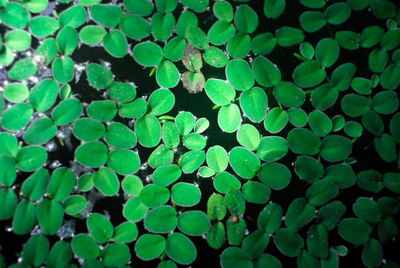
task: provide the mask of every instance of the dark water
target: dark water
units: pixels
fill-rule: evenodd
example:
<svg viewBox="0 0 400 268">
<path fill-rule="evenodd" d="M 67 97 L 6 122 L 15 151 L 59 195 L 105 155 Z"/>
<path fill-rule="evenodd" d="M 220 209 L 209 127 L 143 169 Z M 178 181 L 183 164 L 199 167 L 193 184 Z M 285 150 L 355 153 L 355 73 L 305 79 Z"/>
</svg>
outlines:
<svg viewBox="0 0 400 268">
<path fill-rule="evenodd" d="M 83 45 L 71 55 L 76 63 L 107 61 L 111 64 L 111 69 L 117 81 L 130 81 L 135 83 L 138 97 L 148 96 L 155 90 L 159 88 L 154 77 L 148 77 L 151 68 L 140 67 L 129 54 L 121 59 L 116 59 L 107 54 L 103 48 Z M 205 93 L 189 94 L 180 84 L 171 90 L 176 98 L 175 108 L 167 114 L 175 117 L 179 111 L 191 111 L 197 118 L 206 117 L 210 122 L 210 128 L 204 133 L 208 138 L 206 146 L 221 145 L 228 151 L 233 147 L 238 146 L 235 133 L 222 133 L 217 124 L 217 110 L 212 109 L 213 105 Z M 352 166 L 355 173 L 369 169 L 376 169 L 383 173 L 387 171 L 398 172 L 396 163 L 389 164 L 380 159 L 371 143 L 375 137 L 365 130 L 363 134 L 354 144 L 352 156 L 358 160 Z M 252 37 L 263 32 L 273 32 L 283 26 L 300 27 L 298 19 L 305 8 L 296 1 L 287 1 L 287 6 L 283 15 L 278 20 L 269 20 L 264 17 L 262 10 L 263 1 L 257 0 L 250 4 L 259 16 L 259 27 Z M 339 30 L 350 30 L 360 33 L 364 27 L 371 25 L 379 25 L 385 29 L 384 21 L 375 20 L 369 11 L 365 10 L 360 12 L 353 12 L 351 18 L 344 24 L 337 26 L 328 26 L 313 34 L 306 33 L 306 40 L 315 46 L 321 38 L 334 37 L 333 33 Z M 279 161 L 289 167 L 292 172 L 292 180 L 289 186 L 279 191 L 272 191 L 270 200 L 281 205 L 285 212 L 292 199 L 305 196 L 305 191 L 309 187 L 296 177 L 292 165 L 297 156 L 289 151 L 287 155 Z M 292 53 L 298 52 L 298 46 L 287 48 L 278 47 L 266 57 L 279 66 L 282 74 L 282 80 L 291 82 L 291 75 L 294 69 L 300 62 Z M 358 67 L 355 76 L 367 77 L 371 76 L 368 66 L 368 54 L 370 50 L 362 49 L 352 52 L 341 49 L 339 60 L 327 71 L 328 75 L 338 66 L 346 62 L 353 62 Z M 202 237 L 189 237 L 196 245 L 198 257 L 191 267 L 219 267 L 219 256 L 226 245 L 220 250 L 211 249 Z M 1 231 L 0 236 L 0 243 L 2 247 L 2 251 L 8 263 L 14 263 L 17 259 L 16 253 L 22 251 L 22 245 L 30 236 L 17 236 L 9 232 Z M 117 225 L 125 220 L 122 215 L 122 206 L 125 202 L 123 196 L 109 198 L 105 198 L 96 202 L 93 211 L 102 213 L 106 211 L 110 214 L 113 225 Z M 340 200 L 346 204 L 347 211 L 344 217 L 354 217 L 351 207 L 355 200 L 361 196 L 372 197 L 376 200 L 379 196 L 396 196 L 385 189 L 377 195 L 361 190 L 355 186 L 341 191 L 339 195 L 335 200 Z M 347 267 L 351 265 L 361 266 L 361 247 L 353 247 L 338 236 L 335 229 L 329 232 L 329 246 L 335 246 L 343 244 L 349 247 L 349 254 L 345 257 L 340 257 L 340 267 Z M 94 100 L 105 99 L 102 94 L 89 86 L 83 72 L 81 78 L 77 83 L 71 83 L 72 91 L 84 102 L 89 103 Z M 201 189 L 202 195 L 201 203 L 190 209 L 199 209 L 205 211 L 208 197 L 213 191 L 211 178 L 198 178 L 194 175 L 183 175 L 182 180 L 190 182 L 196 181 Z M 247 229 L 251 232 L 257 228 L 256 223 L 258 214 L 264 206 L 246 203 L 246 212 L 243 216 L 247 224 Z M 73 150 L 59 146 L 57 151 L 50 153 L 49 158 L 53 160 L 57 159 L 65 166 L 69 166 L 74 157 Z M 383 244 L 385 260 L 399 260 L 400 245 L 396 240 Z M 269 253 L 277 257 L 282 263 L 284 267 L 296 267 L 296 259 L 283 256 L 276 248 L 271 240 L 265 252 Z M 198 15 L 200 27 L 206 31 L 216 20 L 210 11 Z M 218 69 L 205 66 L 201 70 L 207 79 L 211 77 L 225 79 L 224 68 Z M 160 260 L 144 262 L 136 258 L 131 242 L 132 267 L 156 267 Z M 142 162 L 146 161 L 152 150 L 138 145 L 138 149 Z M 338 101 L 334 106 L 325 111 L 330 118 L 337 114 L 342 114 Z M 85 220 L 76 220 L 76 233 L 87 232 Z M 271 89 L 266 89 L 269 99 L 270 108 L 276 107 Z M 311 112 L 313 108 L 308 98 L 302 108 L 307 112 Z M 261 123 L 255 125 L 263 136 L 269 135 Z M 292 125 L 288 124 L 283 131 L 277 134 L 285 138 Z M 153 170 L 149 168 L 137 174 L 141 177 L 151 174 Z M 306 239 L 309 224 L 298 232 Z M 145 233 L 142 221 L 138 225 L 140 234 Z M 179 61 L 177 65 L 181 73 L 186 69 Z M 178 8 L 174 11 L 174 15 L 177 19 L 182 10 Z M 75 147 L 79 145 L 79 141 L 72 136 L 72 142 Z M 126 119 L 116 117 L 115 121 L 129 123 Z M 58 11 L 65 9 L 68 5 L 62 4 L 57 7 Z M 387 127 L 390 116 L 383 117 Z M 49 237 L 53 242 L 58 241 L 58 236 Z M 1 223 L 3 227 L 10 225 L 11 221 Z M 371 237 L 377 237 L 375 225 L 374 231 Z M 400 218 L 397 214 L 394 221 L 399 222 Z M 19 177 L 19 183 L 23 182 L 25 178 Z M 130 40 L 132 47 L 137 43 Z M 250 123 L 245 117 L 243 123 Z M 142 41 L 151 40 L 150 36 Z M 329 164 L 323 161 L 324 167 Z M 339 99 L 344 95 L 341 91 Z M 256 57 L 250 53 L 249 57 Z M 70 218 L 66 216 L 64 222 Z M 331 3 L 339 1 L 328 1 Z"/>
</svg>

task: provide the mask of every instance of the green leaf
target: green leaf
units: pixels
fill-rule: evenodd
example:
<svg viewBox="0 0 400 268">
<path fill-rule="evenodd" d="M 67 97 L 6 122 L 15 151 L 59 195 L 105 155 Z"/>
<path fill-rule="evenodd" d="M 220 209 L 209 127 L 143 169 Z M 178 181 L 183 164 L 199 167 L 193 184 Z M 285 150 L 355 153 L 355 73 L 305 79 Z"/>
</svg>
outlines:
<svg viewBox="0 0 400 268">
<path fill-rule="evenodd" d="M 308 200 L 309 204 L 315 207 L 317 207 L 324 204 L 334 198 L 339 194 L 339 190 L 337 185 L 336 184 L 335 180 L 326 178 L 323 179 L 313 183 L 307 190 L 306 193 L 306 197 Z"/>
<path fill-rule="evenodd" d="M 77 6 L 72 6 L 59 14 L 58 19 L 60 23 L 60 27 L 64 27 L 69 26 L 74 28 L 78 28 L 79 27 L 83 24 L 85 23 L 87 16 L 86 11 L 82 6 L 76 5 Z"/>
<path fill-rule="evenodd" d="M 37 72 L 38 68 L 33 61 L 32 58 L 24 58 L 15 62 L 11 68 L 8 72 L 8 77 L 13 80 L 21 80 L 26 79 L 32 76 Z"/>
<path fill-rule="evenodd" d="M 139 197 L 133 197 L 129 199 L 128 199 L 123 208 L 123 216 L 128 220 L 133 222 L 137 222 L 143 219 L 146 214 L 147 214 L 148 208 L 148 207 L 144 205 L 141 201 Z"/>
<path fill-rule="evenodd" d="M 162 139 L 165 145 L 169 148 L 174 148 L 178 146 L 180 142 L 180 137 L 178 129 L 174 123 L 172 122 L 164 122 L 162 126 Z"/>
<path fill-rule="evenodd" d="M 17 176 L 15 160 L 11 157 L 9 156 L 1 155 L 0 157 L 1 177 L 0 181 L 2 185 L 6 186 L 12 186 L 12 185 L 15 181 Z"/>
<path fill-rule="evenodd" d="M 106 167 L 103 167 L 98 170 L 93 176 L 93 182 L 95 187 L 104 195 L 109 196 L 113 196 L 117 194 L 119 190 L 120 184 L 119 186 L 119 181 L 117 175 L 110 169 Z"/>
<path fill-rule="evenodd" d="M 236 189 L 231 189 L 226 193 L 225 198 L 225 203 L 230 213 L 235 216 L 236 215 L 240 215 L 244 213 L 245 209 L 245 199 L 243 194 L 240 190 Z M 231 222 L 234 223 L 236 222 Z"/>
<path fill-rule="evenodd" d="M 236 131 L 240 126 L 242 119 L 240 113 L 240 111 L 237 105 L 233 103 L 229 104 L 221 107 L 218 113 L 218 124 L 222 131 L 229 133 L 232 133 Z"/>
<path fill-rule="evenodd" d="M 318 62 L 314 60 L 310 60 L 302 63 L 297 66 L 293 72 L 292 77 L 294 81 L 294 83 L 300 87 L 305 88 L 313 87 L 318 85 L 319 84 L 325 80 L 326 74 L 325 70 L 320 67 Z"/>
<path fill-rule="evenodd" d="M 370 233 L 371 233 L 372 229 L 364 220 L 357 218 L 344 218 L 346 219 L 342 219 L 338 225 L 338 232 L 341 237 L 345 240 L 355 245 L 360 245 L 365 243 L 368 241 Z"/>
<path fill-rule="evenodd" d="M 251 89 L 244 91 L 241 95 L 239 100 L 241 108 L 249 120 L 253 122 L 261 122 L 264 118 L 266 113 L 266 109 L 268 105 L 268 99 L 266 94 L 264 90 L 258 87 L 255 87 Z"/>
<path fill-rule="evenodd" d="M 38 222 L 43 234 L 49 235 L 53 235 L 57 233 L 63 222 L 63 217 L 64 213 L 62 205 L 56 200 L 43 199 L 38 205 L 36 210 L 37 218 Z"/>
<path fill-rule="evenodd" d="M 288 113 L 286 111 L 279 107 L 274 107 L 276 108 L 271 109 L 267 114 L 264 121 L 264 126 L 267 131 L 273 134 L 277 133 L 284 129 L 285 125 L 286 126 L 289 119 Z"/>
<path fill-rule="evenodd" d="M 352 31 L 337 31 L 335 35 L 335 39 L 339 44 L 341 47 L 347 50 L 356 50 L 359 48 L 360 44 L 360 39 L 359 35 Z"/>
<path fill-rule="evenodd" d="M 47 158 L 47 153 L 45 149 L 43 147 L 39 146 L 25 146 L 19 150 L 16 156 L 15 160 L 17 164 L 17 168 L 21 170 L 22 171 L 29 172 L 34 171 L 40 167 L 46 162 Z"/>
<path fill-rule="evenodd" d="M 264 231 L 269 234 L 273 234 L 275 232 L 280 228 L 283 214 L 281 206 L 279 204 L 273 203 L 271 202 L 263 208 L 260 212 L 258 216 L 257 223 L 258 228 Z"/>
<path fill-rule="evenodd" d="M 153 37 L 158 41 L 164 42 L 165 41 L 169 38 L 173 31 L 175 24 L 175 19 L 173 15 L 169 13 L 165 14 L 158 12 L 156 12 L 151 18 L 151 26 Z"/>
<path fill-rule="evenodd" d="M 289 229 L 283 228 L 284 229 L 279 229 L 276 233 L 274 237 L 274 243 L 280 252 L 285 255 L 289 257 L 295 257 L 299 255 L 300 253 L 301 247 L 302 249 L 304 245 L 304 241 L 303 239 L 300 235 Z"/>
<path fill-rule="evenodd" d="M 179 206 L 188 207 L 196 205 L 200 200 L 201 198 L 201 192 L 199 188 L 194 185 L 189 183 L 179 182 L 172 187 L 171 194 L 171 200 Z"/>
<path fill-rule="evenodd" d="M 198 169 L 202 164 L 204 161 L 206 157 L 205 152 L 200 150 L 196 150 L 194 151 L 190 151 L 184 154 L 179 158 L 178 162 L 179 166 L 181 166 L 183 172 L 187 174 L 188 173 L 192 173 Z"/>
<path fill-rule="evenodd" d="M 322 140 L 321 147 L 321 157 L 327 161 L 330 162 L 336 162 L 341 161 L 347 158 L 351 152 L 352 150 L 352 144 L 351 140 L 342 136 L 336 135 L 331 135 L 326 137 Z"/>
<path fill-rule="evenodd" d="M 57 31 L 60 27 L 60 26 L 59 22 L 55 19 L 47 16 L 35 16 L 29 23 L 29 29 L 33 36 L 34 36 L 38 38 L 43 38 L 51 35 Z"/>
<path fill-rule="evenodd" d="M 195 246 L 191 240 L 184 235 L 176 232 L 168 236 L 166 243 L 165 251 L 168 257 L 179 263 L 184 265 L 188 265 L 192 263 L 195 259 L 197 255 L 197 251 Z"/>
<path fill-rule="evenodd" d="M 230 104 L 230 102 L 234 99 L 236 94 L 235 91 L 231 85 L 224 81 L 223 80 L 211 78 L 212 79 L 208 79 L 205 85 L 205 91 L 207 95 L 215 105 L 222 106 Z"/>
<path fill-rule="evenodd" d="M 261 183 L 252 181 L 249 181 L 243 185 L 242 190 L 244 197 L 248 202 L 258 204 L 264 204 L 268 201 L 270 197 L 271 191 L 269 187 Z"/>
<path fill-rule="evenodd" d="M 64 212 L 69 215 L 75 215 L 79 213 L 85 208 L 87 204 L 86 200 L 83 196 L 79 195 L 70 195 L 70 196 L 66 198 L 64 202 L 63 201 Z"/>
<path fill-rule="evenodd" d="M 282 47 L 288 47 L 296 45 L 301 43 L 304 39 L 304 34 L 302 30 L 297 28 L 295 28 L 288 26 L 284 26 L 276 30 L 275 36 L 277 41 L 277 44 Z"/>
<path fill-rule="evenodd" d="M 166 246 L 166 242 L 163 236 L 159 235 L 151 234 L 142 234 L 144 235 L 140 236 L 135 245 L 135 250 L 137 257 L 141 259 L 146 261 L 154 259 L 161 255 L 161 253 L 165 250 Z"/>
<path fill-rule="evenodd" d="M 83 141 L 90 141 L 97 140 L 103 137 L 105 133 L 105 129 L 104 125 L 100 122 L 99 121 L 88 118 L 81 118 L 77 120 L 74 123 L 72 130 L 73 134 L 79 139 Z"/>
<path fill-rule="evenodd" d="M 3 5 L 2 4 L 2 9 L 0 13 L 0 18 L 3 24 L 4 24 L 9 27 L 14 28 L 24 28 L 28 23 L 31 18 L 30 14 L 23 8 L 21 4 L 14 2 L 8 2 Z"/>
<path fill-rule="evenodd" d="M 225 1 L 217 1 L 219 2 L 215 2 L 213 6 L 213 12 L 217 19 L 222 20 L 229 22 L 233 19 L 233 8 L 231 4 L 229 2 Z"/>
<path fill-rule="evenodd" d="M 237 247 L 227 247 L 222 253 L 220 258 L 221 266 L 224 268 L 248 268 L 252 267 L 252 263 L 250 258 L 245 254 L 243 250 Z"/>
<path fill-rule="evenodd" d="M 307 32 L 312 33 L 316 32 L 322 28 L 326 25 L 326 21 L 325 17 L 323 13 L 319 11 L 306 11 L 301 14 L 301 15 L 299 19 L 300 25 L 303 30 Z"/>
<path fill-rule="evenodd" d="M 105 89 L 110 85 L 113 80 L 113 76 L 111 72 L 107 69 L 99 64 L 94 63 L 90 63 L 87 67 L 86 69 L 86 73 L 90 85 L 97 89 Z"/>
<path fill-rule="evenodd" d="M 281 268 L 282 266 L 281 262 L 278 259 L 272 255 L 266 253 L 262 253 L 253 261 L 254 265 L 255 268 L 260 268 L 265 267 L 268 265 L 272 268 Z"/>
<path fill-rule="evenodd" d="M 381 217 L 381 216 L 377 203 L 373 200 L 366 197 L 358 197 L 352 207 L 353 209 L 354 214 L 360 218 L 368 222 L 375 223 L 379 222 Z"/>
<path fill-rule="evenodd" d="M 159 206 L 166 203 L 169 199 L 170 197 L 170 193 L 168 188 L 154 184 L 147 184 L 141 191 L 139 196 L 141 201 L 145 205 L 150 208 Z"/>
<path fill-rule="evenodd" d="M 50 176 L 49 172 L 46 169 L 42 168 L 37 169 L 32 175 L 27 178 L 22 185 L 22 193 L 24 197 L 28 198 L 33 201 L 37 201 L 38 200 L 44 195 Z"/>
<path fill-rule="evenodd" d="M 30 201 L 26 199 L 23 199 L 23 200 L 19 202 L 16 208 L 12 222 L 13 231 L 14 233 L 19 235 L 28 234 L 34 227 L 36 223 L 36 212 L 35 205 Z"/>
<path fill-rule="evenodd" d="M 211 221 L 216 219 L 221 220 L 225 217 L 226 213 L 226 207 L 224 201 L 224 199 L 222 195 L 213 193 L 209 198 L 207 202 L 207 214 Z"/>
<path fill-rule="evenodd" d="M 11 219 L 14 215 L 15 209 L 17 205 L 18 200 L 16 195 L 12 189 L 10 188 L 3 188 L 1 189 L 0 190 L 0 219 L 2 220 L 6 220 Z"/>
<path fill-rule="evenodd" d="M 137 15 L 143 16 L 147 16 L 151 14 L 154 8 L 153 3 L 148 2 L 145 0 L 125 0 L 124 2 L 123 0 L 124 7 L 130 12 Z"/>
<path fill-rule="evenodd" d="M 55 102 L 57 98 L 58 92 L 58 88 L 57 84 L 54 80 L 47 78 L 42 80 L 32 88 L 30 93 L 29 96 L 29 101 L 32 106 L 37 110 L 40 112 L 44 112 L 51 108 Z"/>
<path fill-rule="evenodd" d="M 186 38 L 187 36 L 188 28 L 190 28 L 192 26 L 197 26 L 198 24 L 198 20 L 196 16 L 193 12 L 186 10 L 180 16 L 177 22 L 176 27 L 176 32 L 178 35 L 179 36 Z"/>
<path fill-rule="evenodd" d="M 16 29 L 10 31 L 5 34 L 4 39 L 4 45 L 8 47 L 10 49 L 14 51 L 23 51 L 30 47 L 31 43 L 31 36 L 25 31 Z"/>
<path fill-rule="evenodd" d="M 326 19 L 328 23 L 334 25 L 338 25 L 343 23 L 349 19 L 351 15 L 351 9 L 348 3 L 342 2 L 338 2 L 340 3 L 335 3 L 330 5 L 325 11 L 324 14 Z"/>
<path fill-rule="evenodd" d="M 150 67 L 158 65 L 161 61 L 163 57 L 163 52 L 160 46 L 152 42 L 144 42 L 137 44 L 133 49 L 133 56 L 136 61 L 140 64 L 146 67 Z"/>
<path fill-rule="evenodd" d="M 265 0 L 263 8 L 264 14 L 267 18 L 276 19 L 284 12 L 286 4 L 285 0 Z"/>
<path fill-rule="evenodd" d="M 178 223 L 177 214 L 176 210 L 171 206 L 163 205 L 165 206 L 160 206 L 153 209 L 148 212 L 144 219 L 144 225 L 147 230 L 154 233 L 168 233 L 174 230 Z"/>
<path fill-rule="evenodd" d="M 109 146 L 120 148 L 129 149 L 137 145 L 137 138 L 135 133 L 126 126 L 123 124 L 118 122 L 114 122 L 110 124 L 109 124 L 107 128 L 107 130 L 104 136 L 105 136 L 105 140 Z"/>
<path fill-rule="evenodd" d="M 375 149 L 378 154 L 384 161 L 388 162 L 392 162 L 396 160 L 397 155 L 395 142 L 393 138 L 389 135 L 385 133 L 380 137 L 375 137 L 374 140 L 374 145 Z"/>
<path fill-rule="evenodd" d="M 77 31 L 73 28 L 69 26 L 66 26 L 59 31 L 56 38 L 56 42 L 58 49 L 59 52 L 63 55 L 69 55 L 73 53 L 73 52 L 76 48 L 78 44 L 79 38 L 78 40 L 78 35 Z"/>
<path fill-rule="evenodd" d="M 173 159 L 174 155 L 174 153 L 166 146 L 162 144 L 161 144 L 151 153 L 148 159 L 148 163 L 150 167 L 155 168 L 171 163 Z"/>
<path fill-rule="evenodd" d="M 134 196 L 138 196 L 143 188 L 143 184 L 141 180 L 138 176 L 134 175 L 127 175 L 129 176 L 125 176 L 121 183 L 121 186 L 124 192 L 130 195 Z"/>
<path fill-rule="evenodd" d="M 38 234 L 31 237 L 24 246 L 22 254 L 22 258 L 24 262 L 24 263 L 35 266 L 36 267 L 41 266 L 46 259 L 49 249 L 50 244 L 46 236 L 39 234 Z"/>
<path fill-rule="evenodd" d="M 192 236 L 199 236 L 204 234 L 207 233 L 210 228 L 210 221 L 205 213 L 201 211 L 195 210 L 193 211 L 189 211 L 185 212 L 180 215 L 179 214 L 178 221 L 179 219 L 178 229 L 185 234 Z"/>
<path fill-rule="evenodd" d="M 251 46 L 251 39 L 249 35 L 243 33 L 239 33 L 234 36 L 234 37 L 230 39 L 226 47 L 227 49 L 228 54 L 233 58 L 243 58 L 249 53 Z"/>
<path fill-rule="evenodd" d="M 176 36 L 176 37 L 171 38 L 166 44 L 163 49 L 163 53 L 165 58 L 174 62 L 181 60 L 184 54 L 186 43 L 185 39 L 181 38 L 183 37 Z"/>
<path fill-rule="evenodd" d="M 123 175 L 129 175 L 139 170 L 140 164 L 140 159 L 137 153 L 131 150 L 117 149 L 118 150 L 113 150 L 109 152 L 107 163 L 110 168 L 117 173 Z"/>
<path fill-rule="evenodd" d="M 221 248 L 225 241 L 225 228 L 223 223 L 219 221 L 210 229 L 210 230 L 207 234 L 206 238 L 207 240 L 208 245 L 212 248 L 217 249 Z"/>
<path fill-rule="evenodd" d="M 214 188 L 219 192 L 224 194 L 230 190 L 231 189 L 239 189 L 241 188 L 241 184 L 239 180 L 231 174 L 227 172 L 223 171 L 223 172 L 218 173 L 215 177 L 213 181 Z"/>
<path fill-rule="evenodd" d="M 69 263 L 72 258 L 72 250 L 70 244 L 70 243 L 63 241 L 57 241 L 53 246 L 49 253 L 47 257 L 46 264 L 49 268 L 54 268 L 58 266 L 62 266 L 65 265 L 65 266 Z"/>
<path fill-rule="evenodd" d="M 262 33 L 253 38 L 251 45 L 251 50 L 257 55 L 264 55 L 264 56 L 271 53 L 274 49 L 277 43 L 277 39 L 274 37 L 272 33 Z"/>
<path fill-rule="evenodd" d="M 363 249 L 361 254 L 361 258 L 364 265 L 368 267 L 379 267 L 382 263 L 383 254 L 383 250 L 381 244 L 378 240 L 371 238 L 363 247 Z"/>
<path fill-rule="evenodd" d="M 103 39 L 103 38 L 106 34 L 107 33 L 103 27 L 92 25 L 86 25 L 80 30 L 79 35 L 79 39 L 85 44 L 90 45 L 94 45 L 100 43 Z"/>
<path fill-rule="evenodd" d="M 109 244 L 103 249 L 102 254 L 102 263 L 106 266 L 120 266 L 125 264 L 129 262 L 131 257 L 130 250 L 128 246 L 124 244 L 114 243 L 110 243 L 112 244 Z"/>
<path fill-rule="evenodd" d="M 310 204 L 308 203 L 307 199 L 303 198 L 295 198 L 290 204 L 287 210 L 285 217 L 285 223 L 286 225 L 290 230 L 297 231 L 299 230 L 311 221 L 314 217 L 315 212 L 315 208 Z"/>
<path fill-rule="evenodd" d="M 264 161 L 275 161 L 280 159 L 285 156 L 288 150 L 288 146 L 287 142 L 284 138 L 276 136 L 266 136 L 261 139 L 259 145 L 257 149 L 257 154 L 260 159 Z"/>
<path fill-rule="evenodd" d="M 22 83 L 13 83 L 6 86 L 5 87 L 3 93 L 4 97 L 7 101 L 15 103 L 18 103 L 22 102 L 28 98 L 30 92 L 26 84 Z"/>
<path fill-rule="evenodd" d="M 211 26 L 208 32 L 207 36 L 211 44 L 216 45 L 216 46 L 224 44 L 230 40 L 234 35 L 236 30 L 228 21 L 223 20 L 219 20 Z"/>
<path fill-rule="evenodd" d="M 140 40 L 150 35 L 151 29 L 150 23 L 146 20 L 143 17 L 132 14 L 127 14 L 123 16 L 119 26 L 122 32 L 129 38 L 136 40 Z"/>
<path fill-rule="evenodd" d="M 373 110 L 380 114 L 388 115 L 394 113 L 397 109 L 399 105 L 399 103 L 398 98 L 396 93 L 392 91 L 381 91 L 374 96 L 371 101 L 371 106 Z"/>
<path fill-rule="evenodd" d="M 253 258 L 257 256 L 265 250 L 268 244 L 270 239 L 268 235 L 262 231 L 258 230 L 256 230 L 249 235 L 243 240 L 242 245 L 242 250 L 249 258 Z"/>
<path fill-rule="evenodd" d="M 81 145 L 75 150 L 75 158 L 80 164 L 91 167 L 99 167 L 105 164 L 108 158 L 108 150 L 107 146 L 103 143 L 98 141 L 91 141 L 93 142 L 88 142 Z"/>
<path fill-rule="evenodd" d="M 347 209 L 345 205 L 340 201 L 333 201 L 321 207 L 318 214 L 318 223 L 323 225 L 328 229 L 326 230 L 331 230 L 336 226 L 340 219 L 345 213 Z"/>
<path fill-rule="evenodd" d="M 241 126 L 237 132 L 236 138 L 240 145 L 241 145 L 247 149 L 252 150 L 250 151 L 256 150 L 260 143 L 260 135 L 257 129 L 252 125 L 248 124 L 245 124 Z"/>
<path fill-rule="evenodd" d="M 107 34 L 103 36 L 103 46 L 105 49 L 111 56 L 119 58 L 125 56 L 128 50 L 128 44 L 125 36 L 121 31 L 114 29 Z"/>
<path fill-rule="evenodd" d="M 315 134 L 319 136 L 324 136 L 331 132 L 333 126 L 332 123 L 331 119 L 324 113 L 320 111 L 316 110 L 315 110 L 308 114 L 309 121 L 308 123 L 311 129 L 314 133 Z"/>
<path fill-rule="evenodd" d="M 288 168 L 284 165 L 279 163 L 273 162 L 269 162 L 271 163 L 266 163 L 262 164 L 258 174 L 258 178 L 265 184 L 269 187 L 274 190 L 280 190 L 284 189 L 287 185 L 289 185 L 291 178 L 291 173 Z"/>
<path fill-rule="evenodd" d="M 206 158 L 208 166 L 216 172 L 220 172 L 225 170 L 227 168 L 228 164 L 228 158 L 226 150 L 222 147 L 218 145 L 211 147 L 207 150 L 207 153 Z"/>
<path fill-rule="evenodd" d="M 258 157 L 253 153 L 249 151 L 242 147 L 234 147 L 229 153 L 229 162 L 234 171 L 241 177 L 245 179 L 249 179 L 253 178 L 260 167 L 260 161 Z"/>
<path fill-rule="evenodd" d="M 65 199 L 72 191 L 75 185 L 76 181 L 75 175 L 74 174 L 71 169 L 65 167 L 61 167 L 54 170 L 51 176 L 49 183 L 47 187 L 48 196 L 53 199 L 57 201 L 61 201 Z"/>
<path fill-rule="evenodd" d="M 39 145 L 47 142 L 55 136 L 57 129 L 53 122 L 50 119 L 46 118 L 40 118 L 32 123 L 26 130 L 23 136 L 24 141 L 28 144 L 32 144 Z"/>
<path fill-rule="evenodd" d="M 58 57 L 53 61 L 52 66 L 52 71 L 53 77 L 57 82 L 62 83 L 67 83 L 71 81 L 74 77 L 75 73 L 73 60 L 70 57 L 67 56 L 63 57 Z"/>
<path fill-rule="evenodd" d="M 339 56 L 339 46 L 336 40 L 335 40 L 331 38 L 326 38 L 321 40 L 320 40 L 317 45 L 315 51 L 315 56 L 318 63 L 322 66 L 328 68 L 332 66 L 335 63 Z"/>
<path fill-rule="evenodd" d="M 93 20 L 94 21 L 99 24 L 105 27 L 109 28 L 117 26 L 121 20 L 122 16 L 122 9 L 119 7 L 115 5 L 107 5 L 95 4 L 90 7 L 90 15 Z"/>
<path fill-rule="evenodd" d="M 189 8 L 198 13 L 204 12 L 208 6 L 209 2 L 208 0 L 203 1 L 199 0 L 183 0 L 182 3 L 184 6 Z"/>
<path fill-rule="evenodd" d="M 129 243 L 134 241 L 137 237 L 138 233 L 138 229 L 135 223 L 129 222 L 130 221 L 126 221 L 122 223 L 115 227 L 113 237 L 112 236 L 113 241 L 120 243 Z"/>
<path fill-rule="evenodd" d="M 257 14 L 250 6 L 246 5 L 240 5 L 237 9 L 235 13 L 234 22 L 239 32 L 250 33 L 254 32 L 256 29 L 258 25 L 258 18 Z"/>
<path fill-rule="evenodd" d="M 175 65 L 171 62 L 166 60 L 160 63 L 156 70 L 156 80 L 160 87 L 165 88 L 172 88 L 176 86 L 178 84 L 180 76 L 179 72 Z"/>
<path fill-rule="evenodd" d="M 382 178 L 382 174 L 378 171 L 371 169 L 367 170 L 365 170 L 358 173 L 357 176 L 357 186 L 362 189 L 371 192 L 376 193 L 382 190 L 383 189 Z"/>
<path fill-rule="evenodd" d="M 234 88 L 240 91 L 242 91 L 250 89 L 254 84 L 254 80 L 252 72 L 247 62 L 241 59 L 236 59 L 229 61 L 227 65 L 225 70 L 227 79 Z"/>
<path fill-rule="evenodd" d="M 0 121 L 2 128 L 8 131 L 14 132 L 19 130 L 23 128 L 30 120 L 33 114 L 33 109 L 29 104 L 25 103 L 19 103 L 15 105 L 3 112 Z"/>
<path fill-rule="evenodd" d="M 161 138 L 161 127 L 160 123 L 154 115 L 145 115 L 145 116 L 138 119 L 135 123 L 134 129 L 137 136 L 137 138 L 140 144 L 145 147 L 155 147 L 159 142 Z"/>
<path fill-rule="evenodd" d="M 273 94 L 279 103 L 287 107 L 299 107 L 304 103 L 306 94 L 305 94 L 303 90 L 295 86 L 294 83 L 281 81 L 274 87 Z"/>
<path fill-rule="evenodd" d="M 253 60 L 252 64 L 252 68 L 254 75 L 255 80 L 262 86 L 267 87 L 271 87 L 276 85 L 280 82 L 281 78 L 281 73 L 279 69 L 276 65 L 266 58 L 262 56 L 258 56 Z"/>
<path fill-rule="evenodd" d="M 99 256 L 100 252 L 100 251 L 99 247 L 92 237 L 86 234 L 80 233 L 72 238 L 71 243 L 72 251 L 79 257 L 85 259 L 94 259 Z"/>
</svg>

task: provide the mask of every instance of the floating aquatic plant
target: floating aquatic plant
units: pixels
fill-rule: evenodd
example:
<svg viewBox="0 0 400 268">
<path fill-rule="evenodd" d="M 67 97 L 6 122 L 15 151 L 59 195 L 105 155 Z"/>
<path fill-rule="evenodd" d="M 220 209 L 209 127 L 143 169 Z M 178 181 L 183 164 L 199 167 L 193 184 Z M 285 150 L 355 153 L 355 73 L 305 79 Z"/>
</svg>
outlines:
<svg viewBox="0 0 400 268">
<path fill-rule="evenodd" d="M 397 90 L 400 84 L 400 10 L 397 2 L 390 0 L 300 0 L 296 1 L 274 0 L 253 1 L 249 0 L 131 0 L 104 2 L 97 0 L 60 1 L 29 0 L 25 1 L 0 1 L 0 198 L 0 218 L 4 237 L 0 242 L 0 267 L 143 267 L 212 266 L 233 267 L 338 267 L 342 261 L 349 267 L 349 260 L 368 267 L 398 267 L 398 257 L 389 250 L 397 244 L 400 198 L 400 160 L 397 146 L 400 142 L 400 116 Z M 20 245 L 11 248 L 8 242 L 16 240 Z"/>
</svg>

